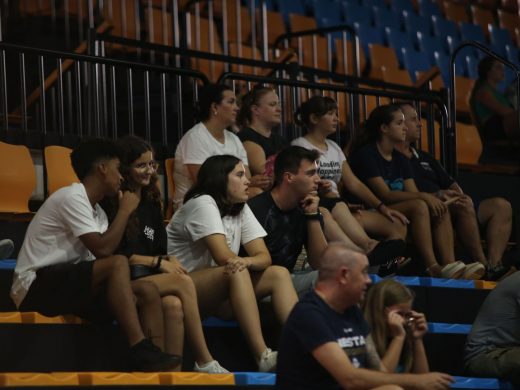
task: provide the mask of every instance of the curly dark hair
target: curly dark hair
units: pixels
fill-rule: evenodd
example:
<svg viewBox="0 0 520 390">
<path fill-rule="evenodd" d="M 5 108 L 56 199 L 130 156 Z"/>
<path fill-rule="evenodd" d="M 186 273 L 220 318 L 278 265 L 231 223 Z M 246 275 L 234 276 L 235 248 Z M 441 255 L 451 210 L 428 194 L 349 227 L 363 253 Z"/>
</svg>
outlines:
<svg viewBox="0 0 520 390">
<path fill-rule="evenodd" d="M 244 207 L 244 203 L 233 204 L 229 202 L 227 193 L 228 177 L 229 174 L 241 160 L 235 156 L 229 155 L 218 155 L 207 158 L 201 166 L 197 176 L 197 181 L 187 193 L 184 198 L 184 203 L 193 198 L 203 195 L 210 195 L 215 201 L 222 217 L 229 215 L 234 216 L 239 214 Z"/>
</svg>

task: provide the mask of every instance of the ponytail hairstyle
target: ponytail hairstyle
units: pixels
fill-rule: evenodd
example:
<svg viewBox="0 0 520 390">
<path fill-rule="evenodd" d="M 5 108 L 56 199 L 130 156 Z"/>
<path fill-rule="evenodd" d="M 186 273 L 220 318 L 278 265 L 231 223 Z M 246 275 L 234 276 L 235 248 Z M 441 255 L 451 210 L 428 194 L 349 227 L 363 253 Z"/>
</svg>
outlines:
<svg viewBox="0 0 520 390">
<path fill-rule="evenodd" d="M 294 119 L 296 124 L 300 126 L 305 127 L 308 131 L 311 126 L 311 115 L 315 115 L 318 119 L 319 118 L 327 114 L 328 112 L 337 110 L 338 106 L 335 100 L 329 97 L 325 97 L 320 95 L 315 95 L 300 105 L 300 106 L 296 111 L 294 115 Z"/>
<path fill-rule="evenodd" d="M 252 106 L 258 105 L 261 98 L 267 94 L 276 91 L 272 88 L 267 86 L 257 85 L 244 95 L 241 100 L 240 110 L 237 117 L 237 123 L 241 128 L 245 128 L 251 125 L 253 119 L 252 116 Z"/>
<path fill-rule="evenodd" d="M 375 108 L 370 114 L 364 125 L 362 130 L 358 136 L 354 139 L 350 148 L 349 156 L 354 154 L 365 145 L 376 143 L 381 137 L 381 127 L 384 125 L 388 125 L 394 120 L 394 113 L 402 111 L 399 104 L 388 104 L 386 105 L 381 105 Z"/>
<path fill-rule="evenodd" d="M 398 304 L 407 303 L 413 300 L 415 296 L 413 292 L 405 286 L 398 282 L 392 279 L 387 279 L 370 287 L 363 303 L 363 308 L 364 316 L 368 323 L 371 329 L 371 335 L 378 354 L 382 357 L 386 352 L 390 341 L 390 336 L 387 321 L 387 316 L 386 309 L 391 306 Z M 404 372 L 411 372 L 413 365 L 413 353 L 411 341 L 407 336 L 400 358 L 400 362 L 404 367 Z"/>
</svg>

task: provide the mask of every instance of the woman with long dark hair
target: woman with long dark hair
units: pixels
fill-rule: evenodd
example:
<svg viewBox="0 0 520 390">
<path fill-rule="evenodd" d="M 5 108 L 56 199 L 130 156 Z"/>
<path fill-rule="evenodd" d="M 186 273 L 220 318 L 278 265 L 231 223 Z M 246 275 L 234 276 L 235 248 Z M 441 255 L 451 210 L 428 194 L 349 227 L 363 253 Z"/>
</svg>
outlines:
<svg viewBox="0 0 520 390">
<path fill-rule="evenodd" d="M 120 170 L 124 180 L 122 187 L 137 194 L 141 200 L 136 210 L 130 215 L 124 237 L 119 248 L 119 253 L 124 254 L 130 261 L 131 276 L 134 281 L 142 280 L 153 283 L 162 297 L 165 333 L 163 343 L 167 352 L 182 355 L 184 338 L 184 332 L 195 355 L 195 371 L 211 373 L 227 373 L 211 355 L 207 347 L 202 329 L 195 287 L 192 280 L 176 258 L 167 254 L 167 239 L 163 219 L 161 196 L 158 185 L 157 164 L 154 159 L 153 151 L 150 145 L 138 137 L 127 136 L 117 142 L 121 165 Z M 117 199 L 113 199 L 108 206 L 108 215 L 114 215 L 117 208 Z"/>
<path fill-rule="evenodd" d="M 450 278 L 480 279 L 485 274 L 485 268 L 481 263 L 475 262 L 467 265 L 455 259 L 453 229 L 446 205 L 432 194 L 418 191 L 412 176 L 411 168 L 408 159 L 394 148 L 396 143 L 405 141 L 406 131 L 403 113 L 399 105 L 382 105 L 375 108 L 370 114 L 366 122 L 364 130 L 354 142 L 350 160 L 353 171 L 383 202 L 402 212 L 410 221 L 411 233 L 415 247 L 423 259 L 427 273 L 432 276 Z"/>
<path fill-rule="evenodd" d="M 209 157 L 201 166 L 194 185 L 185 196 L 184 204 L 174 215 L 167 228 L 168 238 L 168 253 L 176 256 L 195 282 L 200 310 L 203 315 L 216 315 L 222 318 L 236 318 L 246 338 L 261 371 L 270 371 L 276 366 L 276 353 L 267 348 L 261 331 L 257 300 L 270 295 L 275 313 L 281 323 L 285 322 L 297 299 L 290 275 L 286 268 L 271 265 L 271 258 L 263 239 L 266 234 L 247 204 L 249 182 L 243 162 L 235 156 L 226 155 Z M 240 246 L 243 246 L 245 255 L 239 255 Z"/>
</svg>

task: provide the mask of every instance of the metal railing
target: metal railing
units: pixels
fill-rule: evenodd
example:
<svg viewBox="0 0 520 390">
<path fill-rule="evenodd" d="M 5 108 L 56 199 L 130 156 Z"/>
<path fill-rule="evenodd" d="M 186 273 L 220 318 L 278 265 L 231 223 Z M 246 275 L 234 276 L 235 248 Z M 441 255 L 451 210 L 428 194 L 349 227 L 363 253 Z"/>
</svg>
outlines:
<svg viewBox="0 0 520 390">
<path fill-rule="evenodd" d="M 125 134 L 136 134 L 153 143 L 170 149 L 194 122 L 186 122 L 189 115 L 184 115 L 183 110 L 189 112 L 195 103 L 197 85 L 209 83 L 204 74 L 193 70 L 156 65 L 19 46 L 0 42 L 0 130 L 5 136 L 21 140 L 31 137 L 44 144 L 56 140 L 61 144 L 66 139 L 88 136 L 101 136 L 115 139 Z M 27 91 L 39 89 L 39 96 L 35 105 L 27 107 Z M 48 69 L 58 68 L 55 82 L 50 89 L 46 88 Z M 64 61 L 74 61 L 68 72 L 63 71 Z M 16 97 L 13 91 L 20 91 Z"/>
</svg>

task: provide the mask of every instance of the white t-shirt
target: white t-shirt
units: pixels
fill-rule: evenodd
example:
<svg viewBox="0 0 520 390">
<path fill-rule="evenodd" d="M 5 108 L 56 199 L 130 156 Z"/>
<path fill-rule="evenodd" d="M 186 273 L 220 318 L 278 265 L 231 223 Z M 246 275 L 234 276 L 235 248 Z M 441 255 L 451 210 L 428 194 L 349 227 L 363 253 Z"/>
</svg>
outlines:
<svg viewBox="0 0 520 390">
<path fill-rule="evenodd" d="M 186 164 L 191 164 L 202 165 L 207 158 L 211 156 L 228 154 L 239 158 L 246 167 L 248 165 L 247 154 L 239 138 L 234 134 L 228 130 L 224 130 L 224 135 L 225 139 L 223 144 L 214 138 L 202 122 L 199 122 L 183 136 L 178 145 L 175 153 L 174 176 L 175 189 L 174 198 L 174 208 L 177 209 L 182 205 L 185 194 L 191 187 L 193 183 L 187 169 Z"/>
<path fill-rule="evenodd" d="M 323 150 L 319 149 L 303 137 L 299 137 L 291 142 L 292 145 L 299 146 L 312 150 L 316 150 L 320 153 L 318 174 L 322 179 L 330 181 L 332 185 L 331 190 L 337 197 L 339 194 L 337 183 L 342 179 L 342 172 L 343 162 L 346 161 L 346 157 L 341 149 L 333 140 L 326 139 L 327 150 Z"/>
<path fill-rule="evenodd" d="M 108 227 L 108 218 L 103 209 L 97 203 L 93 209 L 88 197 L 84 185 L 80 183 L 75 183 L 67 187 L 61 188 L 50 196 L 39 209 L 28 227 L 23 244 L 18 256 L 11 291 L 11 297 L 18 307 L 24 299 L 31 284 L 36 278 L 36 270 L 51 265 L 70 262 L 88 261 L 96 259 L 83 244 L 79 237 L 88 233 L 104 233 Z"/>
<path fill-rule="evenodd" d="M 231 251 L 238 255 L 240 246 L 258 238 L 265 237 L 267 234 L 246 203 L 240 214 L 236 216 L 226 216 L 221 219 L 220 212 L 214 199 L 207 194 L 191 199 L 178 210 L 174 215 L 166 229 L 168 237 L 168 253 L 176 256 L 182 264 L 189 272 L 217 265 L 214 261 L 208 248 L 202 238 L 215 234 L 223 234 Z"/>
</svg>

